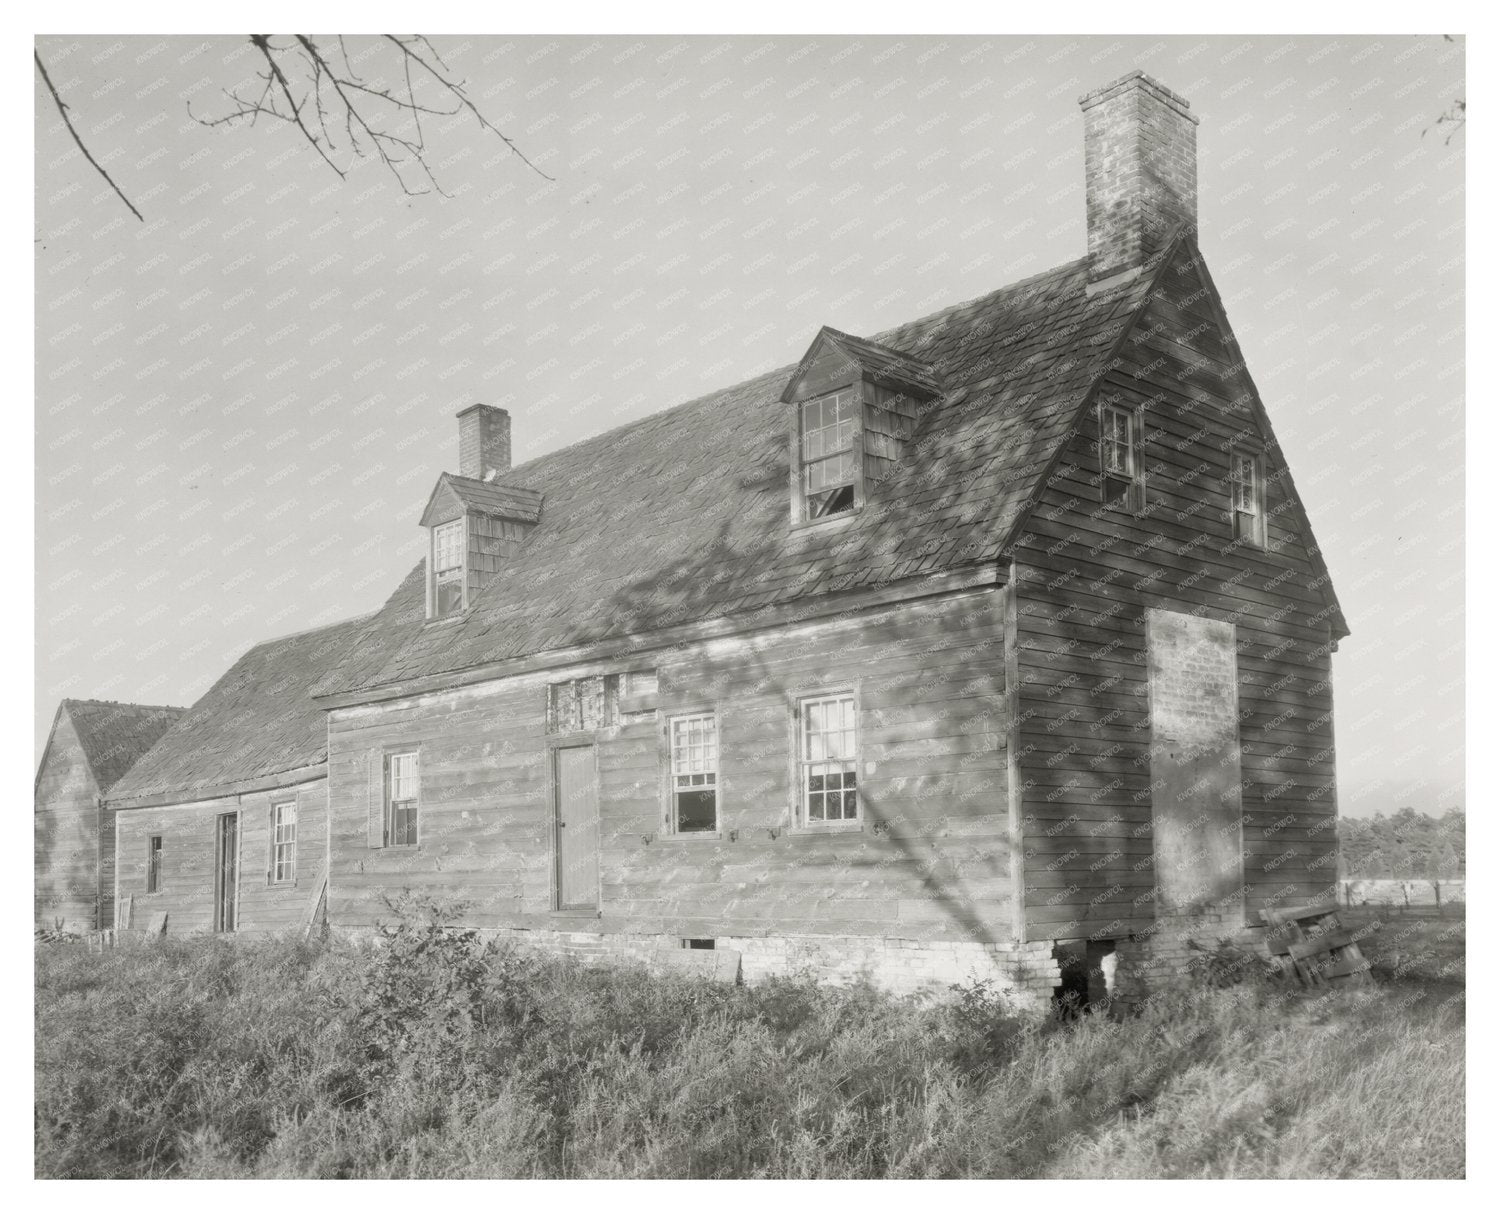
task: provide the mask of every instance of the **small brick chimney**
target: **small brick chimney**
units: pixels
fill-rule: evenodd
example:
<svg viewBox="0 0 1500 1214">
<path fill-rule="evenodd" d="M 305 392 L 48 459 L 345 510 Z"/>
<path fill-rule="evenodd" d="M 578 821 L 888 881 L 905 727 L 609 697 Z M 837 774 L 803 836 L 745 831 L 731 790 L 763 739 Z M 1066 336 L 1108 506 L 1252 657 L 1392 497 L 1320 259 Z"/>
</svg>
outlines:
<svg viewBox="0 0 1500 1214">
<path fill-rule="evenodd" d="M 1197 228 L 1196 118 L 1189 113 L 1189 102 L 1138 70 L 1079 98 L 1084 114 L 1086 204 L 1091 287 L 1100 288 L 1112 280 L 1129 280 L 1180 222 Z"/>
<path fill-rule="evenodd" d="M 505 409 L 482 404 L 475 404 L 459 412 L 459 475 L 480 480 L 491 480 L 508 472 L 511 466 L 511 446 L 510 417 Z"/>
</svg>

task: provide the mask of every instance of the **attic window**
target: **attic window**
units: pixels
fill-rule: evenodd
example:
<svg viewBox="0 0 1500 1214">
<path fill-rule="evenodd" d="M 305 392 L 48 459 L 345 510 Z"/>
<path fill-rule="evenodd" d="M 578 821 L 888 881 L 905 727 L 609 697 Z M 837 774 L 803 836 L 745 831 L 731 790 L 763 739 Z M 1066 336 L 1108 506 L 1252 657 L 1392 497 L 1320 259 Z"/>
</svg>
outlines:
<svg viewBox="0 0 1500 1214">
<path fill-rule="evenodd" d="M 1254 452 L 1234 449 L 1231 453 L 1230 492 L 1234 539 L 1258 546 L 1265 546 L 1264 478 L 1261 457 Z"/>
<path fill-rule="evenodd" d="M 1100 420 L 1100 458 L 1102 503 L 1138 511 L 1144 506 L 1143 463 L 1140 448 L 1141 418 L 1138 412 L 1118 406 L 1107 405 L 1102 408 Z"/>
<path fill-rule="evenodd" d="M 859 385 L 854 386 L 807 401 L 801 407 L 802 464 L 805 517 L 810 520 L 833 516 L 854 509 L 855 440 L 858 433 L 861 399 Z"/>
<path fill-rule="evenodd" d="M 465 535 L 463 518 L 432 527 L 432 567 L 433 571 L 432 602 L 432 617 L 439 618 L 460 611 L 463 606 L 464 558 Z"/>
</svg>

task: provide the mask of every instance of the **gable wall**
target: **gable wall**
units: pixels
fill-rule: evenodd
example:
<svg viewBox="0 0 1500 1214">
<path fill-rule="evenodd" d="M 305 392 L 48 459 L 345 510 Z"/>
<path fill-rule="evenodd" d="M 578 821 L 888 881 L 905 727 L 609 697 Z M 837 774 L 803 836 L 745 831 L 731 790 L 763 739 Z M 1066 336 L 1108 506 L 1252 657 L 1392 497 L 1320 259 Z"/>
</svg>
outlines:
<svg viewBox="0 0 1500 1214">
<path fill-rule="evenodd" d="M 1168 269 L 1155 299 L 1101 387 L 1102 400 L 1146 407 L 1147 519 L 1099 506 L 1096 414 L 1090 410 L 1015 549 L 1017 657 L 1021 685 L 1018 759 L 1021 772 L 1028 938 L 1122 935 L 1151 927 L 1153 916 L 1151 741 L 1145 611 L 1154 606 L 1234 622 L 1236 633 L 1246 918 L 1256 925 L 1259 910 L 1273 900 L 1310 900 L 1335 880 L 1336 842 L 1329 615 L 1283 487 L 1274 476 L 1280 457 L 1267 450 L 1269 548 L 1228 550 L 1228 446 L 1235 432 L 1253 424 L 1207 298 L 1186 260 Z"/>
<path fill-rule="evenodd" d="M 118 844 L 118 898 L 132 896 L 131 927 L 143 930 L 157 913 L 167 913 L 169 934 L 210 931 L 213 925 L 216 822 L 220 814 L 239 813 L 239 931 L 260 932 L 288 930 L 301 925 L 321 883 L 327 851 L 326 781 L 320 780 L 292 788 L 230 796 L 179 805 L 122 810 L 115 815 Z M 272 885 L 269 880 L 270 808 L 273 802 L 295 798 L 299 802 L 296 882 Z M 146 894 L 147 840 L 158 833 L 163 836 L 162 889 L 156 894 Z"/>
<path fill-rule="evenodd" d="M 333 926 L 366 927 L 387 915 L 379 896 L 403 889 L 468 904 L 468 920 L 482 927 L 563 928 L 687 937 L 806 935 L 1002 941 L 1013 939 L 1004 742 L 1006 715 L 1001 592 L 985 589 L 742 638 L 694 644 L 629 661 L 521 677 L 422 698 L 332 711 L 329 734 L 332 846 L 329 918 Z M 581 921 L 553 912 L 553 823 L 545 713 L 547 682 L 654 665 L 659 670 L 659 708 L 596 735 L 601 824 L 599 917 Z M 793 739 L 790 704 L 797 694 L 850 687 L 859 694 L 865 830 L 816 835 L 791 830 Z M 708 708 L 719 711 L 721 837 L 674 838 L 666 835 L 666 716 Z M 369 814 L 380 812 L 379 760 L 386 751 L 416 745 L 422 752 L 421 844 L 416 850 L 370 847 Z"/>
<path fill-rule="evenodd" d="M 101 844 L 97 786 L 74 727 L 65 712 L 58 718 L 35 790 L 34 813 L 34 925 L 49 928 L 60 918 L 67 930 L 78 932 L 92 930 L 96 925 L 96 900 L 99 896 L 98 865 Z"/>
</svg>

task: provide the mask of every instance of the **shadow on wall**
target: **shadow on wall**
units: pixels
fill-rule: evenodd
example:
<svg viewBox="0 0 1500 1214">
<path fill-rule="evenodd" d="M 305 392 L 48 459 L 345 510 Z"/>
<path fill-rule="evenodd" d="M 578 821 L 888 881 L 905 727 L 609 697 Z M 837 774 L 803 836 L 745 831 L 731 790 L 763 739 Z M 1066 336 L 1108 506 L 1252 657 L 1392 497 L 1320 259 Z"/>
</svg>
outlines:
<svg viewBox="0 0 1500 1214">
<path fill-rule="evenodd" d="M 984 944 L 997 940 L 996 919 L 1006 924 L 1002 937 L 1009 934 L 1010 905 L 996 907 L 989 926 L 976 912 L 974 901 L 957 882 L 944 876 L 953 870 L 953 857 L 936 848 L 931 833 L 946 815 L 938 808 L 914 824 L 907 814 L 895 811 L 865 783 L 861 772 L 860 808 L 868 828 L 846 866 L 850 870 L 894 867 L 912 877 L 921 891 L 969 941 Z M 734 537 L 732 520 L 721 525 L 711 539 L 694 544 L 664 572 L 622 586 L 611 599 L 611 612 L 623 625 L 617 636 L 628 641 L 638 639 L 628 625 L 645 621 L 669 624 L 699 620 L 708 590 L 730 570 L 765 558 L 763 536 Z M 774 671 L 756 647 L 746 646 L 737 654 L 743 686 L 780 697 L 802 690 Z M 779 465 L 773 457 L 759 464 L 756 482 L 740 486 L 753 491 L 766 490 L 771 480 L 785 493 L 788 473 L 783 443 Z M 997 733 L 996 717 L 984 711 L 978 717 L 951 719 L 956 730 Z M 984 866 L 992 876 L 1010 877 L 1007 853 L 983 857 Z M 1001 816 L 1000 834 L 1009 832 L 1002 786 L 982 794 L 997 797 L 995 812 Z M 852 530 L 842 538 L 824 536 L 820 542 L 828 546 L 850 541 Z M 852 527 L 876 526 L 874 517 L 860 517 Z M 992 694 L 1003 712 L 1003 686 Z M 956 790 L 932 794 L 952 798 L 966 795 Z M 955 765 L 963 764 L 963 754 L 950 756 Z M 866 705 L 862 729 L 872 713 Z M 980 751 L 993 761 L 993 750 Z"/>
</svg>

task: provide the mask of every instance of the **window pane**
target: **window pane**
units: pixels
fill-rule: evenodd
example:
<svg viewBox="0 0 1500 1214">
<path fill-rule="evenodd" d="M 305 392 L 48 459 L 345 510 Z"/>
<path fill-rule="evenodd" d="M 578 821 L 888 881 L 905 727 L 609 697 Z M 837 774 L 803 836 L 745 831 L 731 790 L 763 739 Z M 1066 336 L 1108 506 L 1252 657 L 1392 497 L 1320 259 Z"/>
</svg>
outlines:
<svg viewBox="0 0 1500 1214">
<path fill-rule="evenodd" d="M 856 468 L 854 447 L 861 407 L 860 391 L 857 386 L 804 403 L 801 412 L 802 434 L 803 488 L 809 517 L 817 518 L 851 509 L 853 504 L 852 486 Z"/>
<path fill-rule="evenodd" d="M 717 829 L 716 810 L 716 790 L 709 789 L 698 791 L 680 791 L 675 794 L 677 819 L 676 830 L 685 833 L 702 832 L 711 832 Z"/>
<path fill-rule="evenodd" d="M 803 771 L 802 785 L 806 817 L 810 821 L 855 820 L 858 816 L 856 785 L 857 714 L 853 695 L 806 700 L 802 705 L 802 740 L 800 760 Z"/>
<path fill-rule="evenodd" d="M 463 584 L 462 570 L 441 572 L 435 577 L 434 598 L 434 614 L 440 617 L 460 611 L 462 607 Z"/>
<path fill-rule="evenodd" d="M 415 844 L 419 788 L 419 756 L 415 751 L 389 756 L 387 761 L 388 783 L 387 837 L 390 845 Z"/>
<path fill-rule="evenodd" d="M 434 528 L 434 569 L 438 572 L 461 568 L 463 564 L 463 520 L 457 520 Z"/>
</svg>

